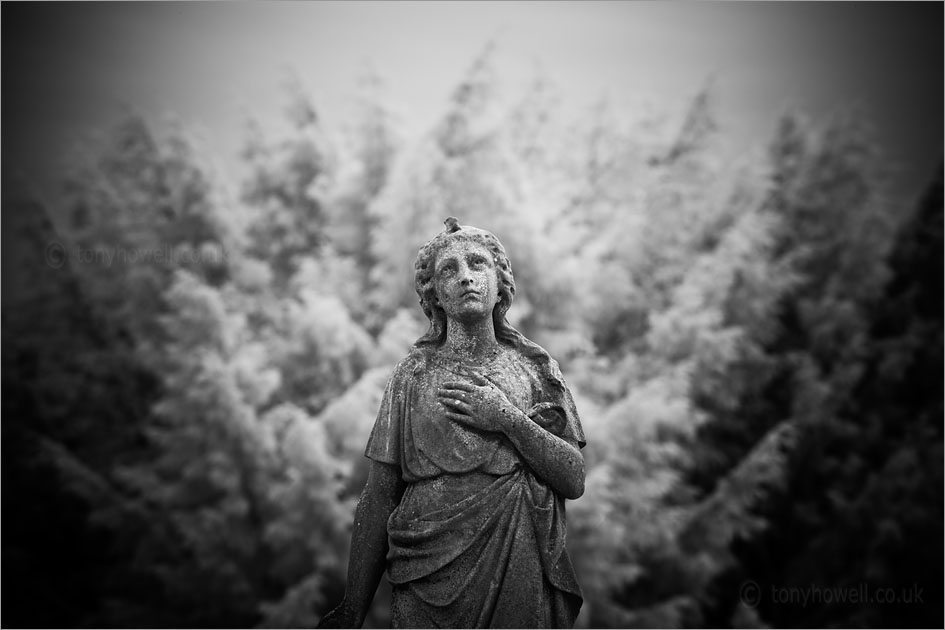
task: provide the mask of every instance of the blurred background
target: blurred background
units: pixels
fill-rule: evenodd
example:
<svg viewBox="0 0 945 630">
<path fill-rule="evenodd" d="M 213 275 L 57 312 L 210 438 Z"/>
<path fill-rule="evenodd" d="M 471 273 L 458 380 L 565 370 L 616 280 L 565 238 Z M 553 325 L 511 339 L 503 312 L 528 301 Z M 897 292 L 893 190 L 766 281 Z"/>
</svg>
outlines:
<svg viewBox="0 0 945 630">
<path fill-rule="evenodd" d="M 585 598 L 580 627 L 939 627 L 943 613 L 942 256 L 942 5 L 938 3 L 316 3 L 3 3 L 2 401 L 3 622 L 6 627 L 312 627 L 342 596 L 354 507 L 367 473 L 363 451 L 390 371 L 427 327 L 412 286 L 415 252 L 450 217 L 495 232 L 510 254 L 519 290 L 509 319 L 557 359 L 578 403 L 588 441 L 586 494 L 568 505 L 569 543 Z M 389 592 L 382 583 L 366 626 L 387 627 Z"/>
</svg>

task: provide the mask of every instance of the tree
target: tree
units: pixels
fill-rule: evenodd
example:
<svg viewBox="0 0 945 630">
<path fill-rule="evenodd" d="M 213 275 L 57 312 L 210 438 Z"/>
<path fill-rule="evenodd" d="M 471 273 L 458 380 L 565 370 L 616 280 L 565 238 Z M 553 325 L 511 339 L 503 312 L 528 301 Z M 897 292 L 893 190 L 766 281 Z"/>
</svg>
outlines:
<svg viewBox="0 0 945 630">
<path fill-rule="evenodd" d="M 878 627 L 891 623 L 920 626 L 941 620 L 941 573 L 920 559 L 942 548 L 939 533 L 942 524 L 941 427 L 942 322 L 940 262 L 942 251 L 942 182 L 940 172 L 921 200 L 918 209 L 900 229 L 888 261 L 891 276 L 882 299 L 865 316 L 863 362 L 856 379 L 836 403 L 834 417 L 808 434 L 802 455 L 792 464 L 795 493 L 777 541 L 781 549 L 763 574 L 784 585 L 814 583 L 852 589 L 865 583 L 873 596 L 878 589 L 892 589 L 899 604 L 876 605 L 875 600 L 859 606 L 813 606 L 803 609 L 766 602 L 762 614 L 780 624 L 833 624 Z M 920 602 L 915 595 L 920 589 L 924 596 Z"/>
<path fill-rule="evenodd" d="M 277 287 L 282 287 L 298 268 L 298 256 L 316 255 L 327 242 L 326 227 L 328 218 L 325 206 L 335 171 L 335 150 L 320 124 L 313 99 L 296 74 L 289 73 L 286 78 L 286 116 L 289 128 L 272 139 L 268 138 L 259 124 L 251 119 L 248 123 L 248 137 L 243 156 L 251 170 L 242 191 L 243 200 L 252 210 L 248 231 L 250 255 L 271 262 Z"/>
<path fill-rule="evenodd" d="M 69 220 L 64 236 L 72 252 L 79 253 L 76 270 L 93 299 L 107 308 L 111 316 L 137 339 L 157 335 L 155 316 L 165 309 L 160 299 L 175 269 L 187 269 L 218 285 L 226 280 L 226 255 L 241 248 L 241 225 L 245 219 L 239 206 L 232 203 L 227 189 L 193 133 L 172 119 L 163 125 L 155 124 L 142 115 L 132 112 L 97 141 L 88 141 L 76 149 L 76 159 L 65 183 L 62 202 L 68 209 Z"/>
<path fill-rule="evenodd" d="M 17 575 L 5 591 L 5 620 L 12 625 L 77 626 L 92 622 L 129 556 L 92 515 L 98 510 L 124 510 L 127 506 L 109 479 L 109 467 L 118 457 L 132 458 L 141 452 L 142 421 L 149 400 L 155 395 L 156 383 L 135 354 L 132 342 L 85 289 L 72 252 L 49 218 L 45 205 L 28 181 L 13 179 L 4 171 L 4 226 L 13 237 L 3 249 L 4 266 L 18 271 L 5 283 L 3 317 L 3 488 L 5 509 L 4 570 Z"/>
</svg>

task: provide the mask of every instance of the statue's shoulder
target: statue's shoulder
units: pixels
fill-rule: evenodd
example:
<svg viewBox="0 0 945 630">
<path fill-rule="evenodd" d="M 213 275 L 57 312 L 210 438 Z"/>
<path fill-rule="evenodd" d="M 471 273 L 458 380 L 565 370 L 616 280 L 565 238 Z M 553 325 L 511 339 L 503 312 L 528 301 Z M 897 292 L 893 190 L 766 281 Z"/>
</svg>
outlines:
<svg viewBox="0 0 945 630">
<path fill-rule="evenodd" d="M 417 376 L 424 371 L 428 367 L 431 357 L 431 353 L 428 349 L 413 347 L 406 357 L 403 358 L 395 367 L 392 376 L 392 381 L 399 382 Z"/>
<path fill-rule="evenodd" d="M 520 360 L 531 368 L 542 374 L 551 373 L 558 375 L 561 373 L 557 362 L 543 347 L 522 335 L 513 348 Z"/>
</svg>

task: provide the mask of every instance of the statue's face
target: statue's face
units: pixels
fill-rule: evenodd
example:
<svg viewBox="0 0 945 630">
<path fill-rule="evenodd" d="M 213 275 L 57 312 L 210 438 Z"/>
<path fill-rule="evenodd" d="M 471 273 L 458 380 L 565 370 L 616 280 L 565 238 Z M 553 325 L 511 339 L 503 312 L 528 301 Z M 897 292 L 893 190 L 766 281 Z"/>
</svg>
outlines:
<svg viewBox="0 0 945 630">
<path fill-rule="evenodd" d="M 458 238 L 450 241 L 438 254 L 434 270 L 436 295 L 448 319 L 464 322 L 473 322 L 491 316 L 499 297 L 497 273 L 491 252 L 480 244 L 466 239 Z"/>
</svg>

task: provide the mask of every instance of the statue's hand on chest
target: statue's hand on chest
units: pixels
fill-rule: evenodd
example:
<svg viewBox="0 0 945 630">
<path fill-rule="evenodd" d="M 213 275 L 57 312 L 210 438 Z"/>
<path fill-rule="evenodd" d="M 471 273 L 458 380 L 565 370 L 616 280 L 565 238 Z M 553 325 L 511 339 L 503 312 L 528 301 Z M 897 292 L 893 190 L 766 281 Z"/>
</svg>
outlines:
<svg viewBox="0 0 945 630">
<path fill-rule="evenodd" d="M 445 381 L 436 390 L 437 403 L 442 407 L 445 417 L 462 425 L 483 431 L 504 433 L 520 412 L 519 408 L 499 385 L 476 372 L 471 372 L 465 376 Z"/>
</svg>

